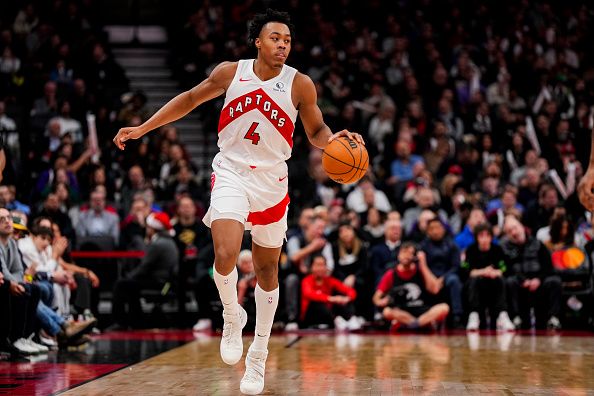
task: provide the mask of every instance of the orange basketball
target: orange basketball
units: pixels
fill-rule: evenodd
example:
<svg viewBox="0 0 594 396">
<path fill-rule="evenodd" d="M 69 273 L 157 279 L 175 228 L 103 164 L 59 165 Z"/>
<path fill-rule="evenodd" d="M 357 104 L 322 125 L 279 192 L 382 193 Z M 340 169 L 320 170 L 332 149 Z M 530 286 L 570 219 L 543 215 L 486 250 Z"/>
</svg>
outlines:
<svg viewBox="0 0 594 396">
<path fill-rule="evenodd" d="M 365 146 L 360 144 L 356 141 L 345 137 L 341 137 L 334 140 L 323 149 L 322 164 L 323 168 L 331 179 L 339 183 L 344 184 L 355 183 L 365 175 L 369 164 L 369 157 Z"/>
</svg>

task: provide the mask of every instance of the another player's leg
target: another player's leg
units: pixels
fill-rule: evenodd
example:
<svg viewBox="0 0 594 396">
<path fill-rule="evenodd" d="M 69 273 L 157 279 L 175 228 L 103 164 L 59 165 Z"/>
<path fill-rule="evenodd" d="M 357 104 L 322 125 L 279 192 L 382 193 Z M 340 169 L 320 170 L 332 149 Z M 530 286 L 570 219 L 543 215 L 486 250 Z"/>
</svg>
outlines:
<svg viewBox="0 0 594 396">
<path fill-rule="evenodd" d="M 224 362 L 230 365 L 234 365 L 241 359 L 243 352 L 242 330 L 246 323 L 247 319 L 246 313 L 238 303 L 237 290 L 238 275 L 236 265 L 241 246 L 244 229 L 244 225 L 238 221 L 229 219 L 218 219 L 211 222 L 211 229 L 215 252 L 215 261 L 213 275 L 223 306 L 224 325 L 220 348 L 221 357 Z"/>
<path fill-rule="evenodd" d="M 278 264 L 281 248 L 268 248 L 252 243 L 252 253 L 255 271 L 258 282 L 255 290 L 256 310 L 256 322 L 254 340 L 250 347 L 246 356 L 246 372 L 241 381 L 240 389 L 242 393 L 252 395 L 262 393 L 264 386 L 264 378 L 265 364 L 268 353 L 268 343 L 279 298 L 278 271 Z"/>
</svg>

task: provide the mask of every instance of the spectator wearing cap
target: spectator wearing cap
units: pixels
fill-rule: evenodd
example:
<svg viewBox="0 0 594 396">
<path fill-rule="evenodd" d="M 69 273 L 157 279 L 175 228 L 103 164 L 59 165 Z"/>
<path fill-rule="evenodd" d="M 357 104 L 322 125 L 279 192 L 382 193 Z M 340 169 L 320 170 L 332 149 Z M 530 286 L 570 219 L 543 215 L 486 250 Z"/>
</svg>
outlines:
<svg viewBox="0 0 594 396">
<path fill-rule="evenodd" d="M 114 288 L 113 306 L 113 312 L 116 325 L 111 327 L 112 330 L 129 327 L 136 327 L 140 325 L 142 312 L 140 302 L 140 297 L 142 289 L 154 289 L 161 290 L 167 282 L 172 281 L 177 273 L 179 261 L 179 251 L 172 236 L 174 232 L 168 214 L 162 213 L 151 213 L 146 220 L 146 237 L 148 241 L 145 255 L 139 265 L 135 268 L 123 279 L 117 281 Z"/>
<path fill-rule="evenodd" d="M 453 316 L 451 325 L 455 328 L 462 328 L 462 317 L 463 313 L 462 298 L 462 283 L 459 276 L 460 262 L 460 251 L 452 239 L 448 234 L 445 226 L 440 219 L 436 217 L 427 222 L 426 238 L 420 243 L 420 249 L 426 253 L 428 267 L 437 279 L 439 287 L 439 299 L 443 299 L 449 302 Z"/>
</svg>

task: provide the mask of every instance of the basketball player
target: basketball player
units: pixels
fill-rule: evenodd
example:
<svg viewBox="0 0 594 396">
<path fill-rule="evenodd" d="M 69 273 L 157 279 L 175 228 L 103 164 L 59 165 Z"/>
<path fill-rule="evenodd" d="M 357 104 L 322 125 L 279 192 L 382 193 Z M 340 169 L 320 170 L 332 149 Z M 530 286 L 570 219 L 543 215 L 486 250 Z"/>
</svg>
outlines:
<svg viewBox="0 0 594 396">
<path fill-rule="evenodd" d="M 591 147 L 589 164 L 586 172 L 580 181 L 578 188 L 578 196 L 581 203 L 589 212 L 594 212 L 594 126 L 592 129 L 592 143 Z"/>
<path fill-rule="evenodd" d="M 224 62 L 215 67 L 210 76 L 192 89 L 173 98 L 141 126 L 120 129 L 113 141 L 120 149 L 124 149 L 126 140 L 139 138 L 152 130 L 182 117 L 201 104 L 225 93 L 225 103 L 220 115 L 218 144 L 220 151 L 214 158 L 211 179 L 211 200 L 209 209 L 203 220 L 211 228 L 215 251 L 214 277 L 224 308 L 224 326 L 220 349 L 221 357 L 226 364 L 234 365 L 241 359 L 243 351 L 241 335 L 246 322 L 246 313 L 238 304 L 236 287 L 238 276 L 236 266 L 244 229 L 251 229 L 253 259 L 257 280 L 255 295 L 257 312 L 255 336 L 246 356 L 246 371 L 240 385 L 241 392 L 248 394 L 257 394 L 263 391 L 268 341 L 279 297 L 278 276 L 278 260 L 287 228 L 288 186 L 286 161 L 291 155 L 293 130 L 298 112 L 310 142 L 315 146 L 322 149 L 335 138 L 345 135 L 363 145 L 361 135 L 344 130 L 333 134 L 323 120 L 317 101 L 317 94 L 311 78 L 284 64 L 290 52 L 293 29 L 288 13 L 269 10 L 264 14 L 256 15 L 249 28 L 248 39 L 257 49 L 257 59 Z"/>
</svg>

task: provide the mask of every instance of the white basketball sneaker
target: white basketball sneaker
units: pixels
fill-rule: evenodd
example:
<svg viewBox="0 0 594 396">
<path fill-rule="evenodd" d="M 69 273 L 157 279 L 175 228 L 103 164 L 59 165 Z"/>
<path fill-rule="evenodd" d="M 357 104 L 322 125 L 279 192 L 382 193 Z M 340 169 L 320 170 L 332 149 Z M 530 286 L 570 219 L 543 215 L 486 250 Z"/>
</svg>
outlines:
<svg viewBox="0 0 594 396">
<path fill-rule="evenodd" d="M 222 337 L 220 345 L 220 352 L 222 360 L 229 365 L 235 365 L 241 358 L 243 353 L 242 330 L 245 326 L 247 322 L 247 314 L 243 307 L 238 306 L 238 314 L 233 315 L 223 312 L 224 323 Z"/>
<path fill-rule="evenodd" d="M 474 311 L 470 313 L 467 324 L 466 330 L 469 331 L 475 331 L 479 330 L 480 324 L 480 320 L 479 315 L 478 313 Z"/>
<path fill-rule="evenodd" d="M 252 395 L 256 395 L 262 393 L 264 386 L 264 381 L 265 365 L 268 353 L 266 350 L 261 351 L 255 350 L 250 347 L 246 356 L 245 364 L 246 366 L 246 370 L 240 384 L 240 390 L 243 394 Z"/>
</svg>

